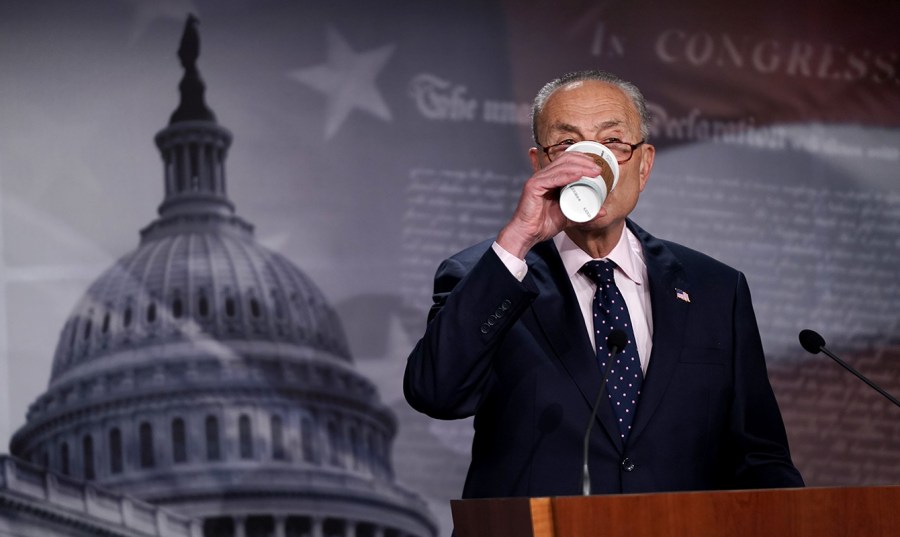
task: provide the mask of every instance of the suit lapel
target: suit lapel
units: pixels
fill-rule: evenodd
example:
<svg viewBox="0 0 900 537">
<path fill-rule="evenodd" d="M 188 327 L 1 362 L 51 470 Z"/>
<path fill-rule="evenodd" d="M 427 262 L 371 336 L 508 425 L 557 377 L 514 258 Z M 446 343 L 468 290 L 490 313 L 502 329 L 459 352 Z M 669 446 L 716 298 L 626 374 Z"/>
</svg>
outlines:
<svg viewBox="0 0 900 537">
<path fill-rule="evenodd" d="M 529 272 L 540 292 L 531 309 L 544 340 L 548 342 L 584 398 L 586 405 L 590 408 L 595 401 L 602 379 L 599 365 L 596 359 L 596 351 L 592 349 L 574 291 L 556 247 L 552 241 L 546 241 L 534 247 L 529 255 Z M 601 403 L 596 414 L 607 435 L 621 453 L 623 446 L 610 404 Z"/>
<path fill-rule="evenodd" d="M 685 279 L 682 266 L 671 252 L 663 243 L 628 220 L 629 228 L 633 231 L 643 245 L 643 251 L 648 274 L 653 324 L 653 344 L 647 372 L 641 391 L 632 431 L 629 437 L 629 442 L 636 441 L 640 436 L 661 402 L 676 369 L 683 340 L 686 319 L 690 303 L 676 295 L 678 291 L 690 291 L 689 284 Z"/>
</svg>

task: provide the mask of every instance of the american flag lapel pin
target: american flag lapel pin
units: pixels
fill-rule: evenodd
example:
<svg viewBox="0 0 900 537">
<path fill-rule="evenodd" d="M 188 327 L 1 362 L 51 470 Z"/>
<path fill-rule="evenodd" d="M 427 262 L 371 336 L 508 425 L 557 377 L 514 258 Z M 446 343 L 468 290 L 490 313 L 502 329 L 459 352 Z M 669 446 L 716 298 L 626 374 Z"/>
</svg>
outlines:
<svg viewBox="0 0 900 537">
<path fill-rule="evenodd" d="M 689 295 L 686 291 L 676 288 L 675 290 L 676 298 L 683 301 L 687 303 L 691 302 Z"/>
</svg>

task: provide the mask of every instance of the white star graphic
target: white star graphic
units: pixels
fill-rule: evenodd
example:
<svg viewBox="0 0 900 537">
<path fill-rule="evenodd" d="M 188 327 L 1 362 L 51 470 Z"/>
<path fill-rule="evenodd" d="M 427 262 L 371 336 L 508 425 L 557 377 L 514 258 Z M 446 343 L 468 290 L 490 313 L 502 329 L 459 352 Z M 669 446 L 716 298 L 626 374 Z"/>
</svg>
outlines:
<svg viewBox="0 0 900 537">
<path fill-rule="evenodd" d="M 325 136 L 328 140 L 336 133 L 352 110 L 357 108 L 388 122 L 392 120 L 391 112 L 375 85 L 375 79 L 394 51 L 395 45 L 387 45 L 377 49 L 357 54 L 350 47 L 344 38 L 330 26 L 327 31 L 327 63 L 296 71 L 290 72 L 288 76 L 326 95 L 327 101 Z"/>
</svg>

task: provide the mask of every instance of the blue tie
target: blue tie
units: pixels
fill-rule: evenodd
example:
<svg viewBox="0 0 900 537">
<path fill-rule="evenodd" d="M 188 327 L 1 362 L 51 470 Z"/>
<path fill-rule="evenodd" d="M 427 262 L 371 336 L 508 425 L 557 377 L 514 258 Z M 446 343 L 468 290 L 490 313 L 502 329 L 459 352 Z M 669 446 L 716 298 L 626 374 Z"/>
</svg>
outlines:
<svg viewBox="0 0 900 537">
<path fill-rule="evenodd" d="M 607 365 L 611 368 L 607 383 L 607 391 L 612 408 L 617 419 L 621 436 L 624 441 L 630 432 L 643 377 L 630 318 L 625 302 L 614 281 L 614 270 L 617 265 L 609 260 L 587 262 L 580 270 L 598 286 L 593 299 L 593 319 L 597 357 L 601 365 L 601 374 L 605 372 Z M 613 357 L 608 349 L 606 340 L 610 332 L 616 329 L 622 330 L 627 335 L 628 343 L 622 352 Z"/>
</svg>

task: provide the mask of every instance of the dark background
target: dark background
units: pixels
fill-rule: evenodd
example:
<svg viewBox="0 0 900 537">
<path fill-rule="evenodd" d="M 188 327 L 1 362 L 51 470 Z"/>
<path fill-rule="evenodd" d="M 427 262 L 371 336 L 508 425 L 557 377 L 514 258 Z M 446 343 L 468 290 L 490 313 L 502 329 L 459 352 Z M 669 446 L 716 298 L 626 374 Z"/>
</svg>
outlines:
<svg viewBox="0 0 900 537">
<path fill-rule="evenodd" d="M 398 479 L 427 498 L 445 526 L 449 523 L 448 499 L 459 496 L 472 432 L 469 422 L 435 422 L 410 411 L 401 397 L 400 383 L 407 354 L 423 329 L 434 269 L 445 255 L 496 233 L 511 212 L 528 171 L 529 103 L 542 83 L 569 70 L 601 67 L 640 85 L 654 113 L 651 142 L 658 146 L 657 163 L 634 217 L 649 232 L 705 251 L 748 274 L 773 380 L 797 463 L 810 486 L 900 483 L 900 422 L 897 410 L 825 357 L 807 355 L 796 342 L 799 329 L 816 328 L 833 349 L 894 394 L 900 394 L 900 176 L 900 48 L 895 27 L 900 10 L 888 3 L 757 2 L 743 8 L 702 2 L 659 3 L 513 1 L 379 2 L 61 0 L 0 4 L 0 444 L 24 423 L 26 408 L 45 388 L 57 338 L 72 307 L 94 278 L 137 245 L 138 230 L 151 221 L 163 196 L 162 165 L 152 139 L 177 105 L 181 72 L 176 53 L 187 12 L 200 17 L 201 49 L 199 68 L 207 86 L 207 102 L 235 138 L 227 164 L 229 194 L 262 243 L 288 256 L 317 283 L 341 315 L 358 369 L 374 380 L 401 423 L 393 451 Z"/>
</svg>

